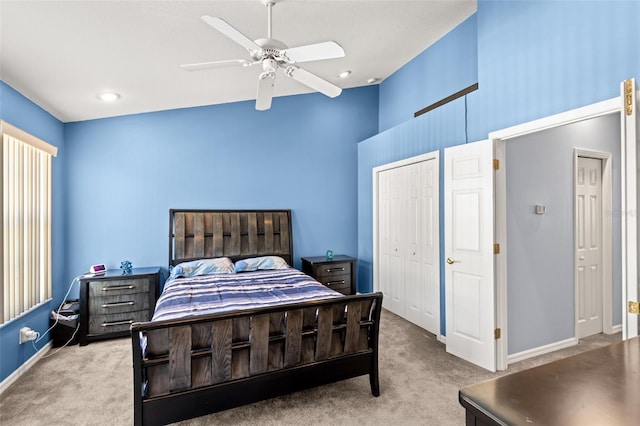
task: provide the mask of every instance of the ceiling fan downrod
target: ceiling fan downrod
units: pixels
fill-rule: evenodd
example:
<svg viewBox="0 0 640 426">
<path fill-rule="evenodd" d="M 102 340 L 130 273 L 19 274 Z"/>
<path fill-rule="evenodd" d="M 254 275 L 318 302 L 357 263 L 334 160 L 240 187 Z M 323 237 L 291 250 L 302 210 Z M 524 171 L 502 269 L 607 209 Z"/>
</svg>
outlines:
<svg viewBox="0 0 640 426">
<path fill-rule="evenodd" d="M 272 37 L 272 8 L 274 5 L 276 1 L 274 0 L 261 0 L 263 4 L 267 7 L 267 38 L 271 39 Z"/>
</svg>

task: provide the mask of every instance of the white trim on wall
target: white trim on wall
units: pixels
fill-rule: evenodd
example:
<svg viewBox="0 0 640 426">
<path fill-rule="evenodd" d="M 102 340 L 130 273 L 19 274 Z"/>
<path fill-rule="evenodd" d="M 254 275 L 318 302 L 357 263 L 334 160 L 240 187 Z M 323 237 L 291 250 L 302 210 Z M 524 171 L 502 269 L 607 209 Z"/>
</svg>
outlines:
<svg viewBox="0 0 640 426">
<path fill-rule="evenodd" d="M 510 364 L 528 359 L 533 357 L 542 355 L 573 346 L 578 344 L 578 339 L 574 337 L 563 340 L 516 353 L 508 356 L 508 363 Z"/>
</svg>

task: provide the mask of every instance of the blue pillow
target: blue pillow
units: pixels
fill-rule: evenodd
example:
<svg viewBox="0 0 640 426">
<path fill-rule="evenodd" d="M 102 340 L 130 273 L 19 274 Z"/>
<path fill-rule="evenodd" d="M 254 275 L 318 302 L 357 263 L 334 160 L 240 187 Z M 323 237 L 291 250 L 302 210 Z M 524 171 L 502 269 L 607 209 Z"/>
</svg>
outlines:
<svg viewBox="0 0 640 426">
<path fill-rule="evenodd" d="M 234 265 L 229 258 L 225 257 L 219 257 L 221 258 L 203 259 L 181 263 L 172 268 L 168 281 L 179 277 L 190 277 L 202 275 L 235 273 Z"/>
<path fill-rule="evenodd" d="M 249 258 L 237 261 L 235 264 L 235 272 L 243 272 L 261 270 L 289 269 L 289 266 L 284 259 L 278 256 L 264 256 L 262 257 Z"/>
</svg>

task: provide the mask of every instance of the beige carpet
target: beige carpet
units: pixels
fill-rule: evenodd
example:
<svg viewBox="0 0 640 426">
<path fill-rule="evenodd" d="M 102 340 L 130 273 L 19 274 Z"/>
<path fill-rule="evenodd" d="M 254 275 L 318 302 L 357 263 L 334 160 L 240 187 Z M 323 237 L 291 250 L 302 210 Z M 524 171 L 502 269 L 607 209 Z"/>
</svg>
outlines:
<svg viewBox="0 0 640 426">
<path fill-rule="evenodd" d="M 380 334 L 380 398 L 371 396 L 368 375 L 186 421 L 182 425 L 310 425 L 319 424 L 342 425 L 361 424 L 384 425 L 391 424 L 414 425 L 464 425 L 464 411 L 458 402 L 458 391 L 461 387 L 504 374 L 514 372 L 621 340 L 620 333 L 611 336 L 599 335 L 583 340 L 577 346 L 510 365 L 507 372 L 491 373 L 446 353 L 443 345 L 434 336 L 388 312 L 383 310 Z M 0 396 L 0 425 L 132 425 L 132 365 L 130 341 L 125 338 L 91 343 L 84 347 L 68 347 L 40 361 Z"/>
</svg>

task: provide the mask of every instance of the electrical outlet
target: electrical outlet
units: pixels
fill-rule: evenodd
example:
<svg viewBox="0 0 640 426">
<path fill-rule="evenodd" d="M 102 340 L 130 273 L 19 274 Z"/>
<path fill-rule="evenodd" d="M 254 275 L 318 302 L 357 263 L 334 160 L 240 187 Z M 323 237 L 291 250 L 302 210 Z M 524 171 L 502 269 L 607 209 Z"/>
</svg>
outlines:
<svg viewBox="0 0 640 426">
<path fill-rule="evenodd" d="M 20 332 L 19 343 L 22 344 L 28 341 L 35 340 L 37 336 L 37 333 L 30 328 L 28 327 L 24 327 L 19 330 L 21 331 Z"/>
</svg>

